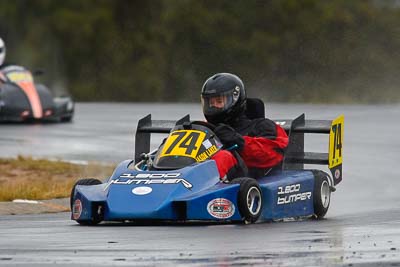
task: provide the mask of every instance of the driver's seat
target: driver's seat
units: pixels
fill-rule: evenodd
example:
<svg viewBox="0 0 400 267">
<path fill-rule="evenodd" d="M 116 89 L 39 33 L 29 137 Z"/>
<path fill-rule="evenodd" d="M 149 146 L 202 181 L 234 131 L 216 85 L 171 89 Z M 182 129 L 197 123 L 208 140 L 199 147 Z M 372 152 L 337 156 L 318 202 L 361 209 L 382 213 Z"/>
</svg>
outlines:
<svg viewBox="0 0 400 267">
<path fill-rule="evenodd" d="M 246 116 L 250 119 L 254 119 L 265 118 L 265 105 L 263 101 L 261 99 L 257 98 L 247 98 L 246 109 Z M 281 163 L 274 167 L 267 170 L 262 170 L 254 168 L 253 169 L 249 169 L 249 177 L 257 178 L 262 177 L 274 170 L 281 170 L 283 162 L 281 162 Z"/>
<path fill-rule="evenodd" d="M 250 119 L 266 118 L 265 117 L 265 107 L 264 103 L 261 99 L 257 98 L 247 98 L 246 109 L 246 116 Z"/>
</svg>

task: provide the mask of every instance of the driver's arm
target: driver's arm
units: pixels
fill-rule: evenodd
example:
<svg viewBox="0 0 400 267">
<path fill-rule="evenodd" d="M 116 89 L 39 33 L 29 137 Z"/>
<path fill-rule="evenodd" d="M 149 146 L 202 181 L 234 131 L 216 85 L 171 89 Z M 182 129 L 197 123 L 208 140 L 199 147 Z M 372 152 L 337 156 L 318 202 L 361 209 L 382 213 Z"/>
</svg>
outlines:
<svg viewBox="0 0 400 267">
<path fill-rule="evenodd" d="M 262 123 L 258 124 L 256 128 L 256 132 L 251 133 L 247 136 L 242 136 L 245 142 L 243 148 L 239 153 L 249 168 L 269 168 L 274 166 L 280 163 L 283 159 L 283 150 L 287 147 L 289 139 L 284 129 L 274 123 L 273 125 L 274 129 L 270 129 L 272 124 L 268 123 Z M 275 132 L 275 136 L 270 136 L 271 132 Z M 256 136 L 251 136 L 256 133 L 259 134 Z M 264 134 L 260 136 L 260 133 L 264 133 Z"/>
</svg>

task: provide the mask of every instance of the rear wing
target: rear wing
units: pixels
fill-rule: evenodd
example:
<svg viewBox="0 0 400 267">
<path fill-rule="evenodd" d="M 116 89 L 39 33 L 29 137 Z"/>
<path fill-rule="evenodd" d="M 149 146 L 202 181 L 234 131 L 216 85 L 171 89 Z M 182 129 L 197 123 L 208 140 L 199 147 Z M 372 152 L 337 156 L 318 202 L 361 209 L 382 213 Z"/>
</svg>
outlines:
<svg viewBox="0 0 400 267">
<path fill-rule="evenodd" d="M 303 114 L 293 120 L 275 120 L 275 122 L 285 129 L 289 137 L 289 144 L 285 152 L 282 169 L 304 169 L 304 164 L 310 164 L 327 165 L 332 174 L 334 185 L 337 185 L 342 179 L 342 154 L 343 142 L 344 120 L 344 116 L 342 115 L 333 120 L 306 120 L 304 114 Z M 312 152 L 304 152 L 304 134 L 329 134 L 329 142 L 328 153 Z"/>
<path fill-rule="evenodd" d="M 304 169 L 304 164 L 310 164 L 327 165 L 332 174 L 334 185 L 337 185 L 342 179 L 342 152 L 343 142 L 344 116 L 342 115 L 333 120 L 306 120 L 304 113 L 293 120 L 275 120 L 275 122 L 285 129 L 289 137 L 289 144 L 285 152 L 282 168 L 287 170 L 294 169 Z M 136 132 L 135 149 L 135 153 L 134 157 L 137 164 L 141 159 L 141 154 L 150 152 L 150 137 L 151 133 L 169 133 L 173 127 L 190 121 L 190 116 L 187 115 L 176 121 L 170 120 L 152 120 L 150 114 L 139 120 Z M 329 134 L 329 144 L 328 153 L 312 152 L 304 152 L 304 134 Z"/>
</svg>

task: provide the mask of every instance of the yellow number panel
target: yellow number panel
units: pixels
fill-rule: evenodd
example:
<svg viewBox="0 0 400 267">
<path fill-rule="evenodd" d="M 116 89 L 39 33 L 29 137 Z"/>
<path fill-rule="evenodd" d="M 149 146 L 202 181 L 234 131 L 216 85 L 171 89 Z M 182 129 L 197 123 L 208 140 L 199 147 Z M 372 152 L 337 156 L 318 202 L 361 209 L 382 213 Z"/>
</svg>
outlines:
<svg viewBox="0 0 400 267">
<path fill-rule="evenodd" d="M 32 82 L 33 80 L 32 76 L 29 71 L 25 71 L 23 72 L 14 72 L 10 73 L 7 75 L 8 79 L 15 83 L 22 82 Z"/>
<path fill-rule="evenodd" d="M 332 168 L 342 164 L 343 135 L 344 129 L 344 116 L 342 115 L 340 116 L 334 120 L 332 122 L 329 140 L 329 168 Z"/>
<path fill-rule="evenodd" d="M 206 135 L 204 132 L 196 130 L 178 130 L 170 133 L 162 149 L 160 157 L 169 156 L 183 156 L 190 157 L 195 159 L 203 142 Z"/>
</svg>

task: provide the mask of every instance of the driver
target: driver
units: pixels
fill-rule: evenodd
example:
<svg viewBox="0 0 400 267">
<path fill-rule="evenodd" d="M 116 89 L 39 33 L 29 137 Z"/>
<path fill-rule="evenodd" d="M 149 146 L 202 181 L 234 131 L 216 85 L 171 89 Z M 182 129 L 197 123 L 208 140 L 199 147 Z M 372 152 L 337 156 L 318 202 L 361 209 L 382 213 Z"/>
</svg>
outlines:
<svg viewBox="0 0 400 267">
<path fill-rule="evenodd" d="M 254 178 L 258 178 L 265 175 L 271 168 L 281 163 L 283 159 L 283 150 L 288 146 L 288 137 L 285 131 L 278 125 L 271 120 L 266 118 L 254 119 L 250 119 L 245 115 L 246 107 L 246 94 L 243 82 L 238 76 L 228 73 L 218 73 L 207 79 L 202 88 L 201 95 L 201 101 L 204 116 L 208 122 L 216 125 L 214 132 L 224 145 L 225 150 L 221 150 L 211 158 L 215 160 L 221 180 L 231 180 L 237 177 L 249 176 Z"/>
</svg>

